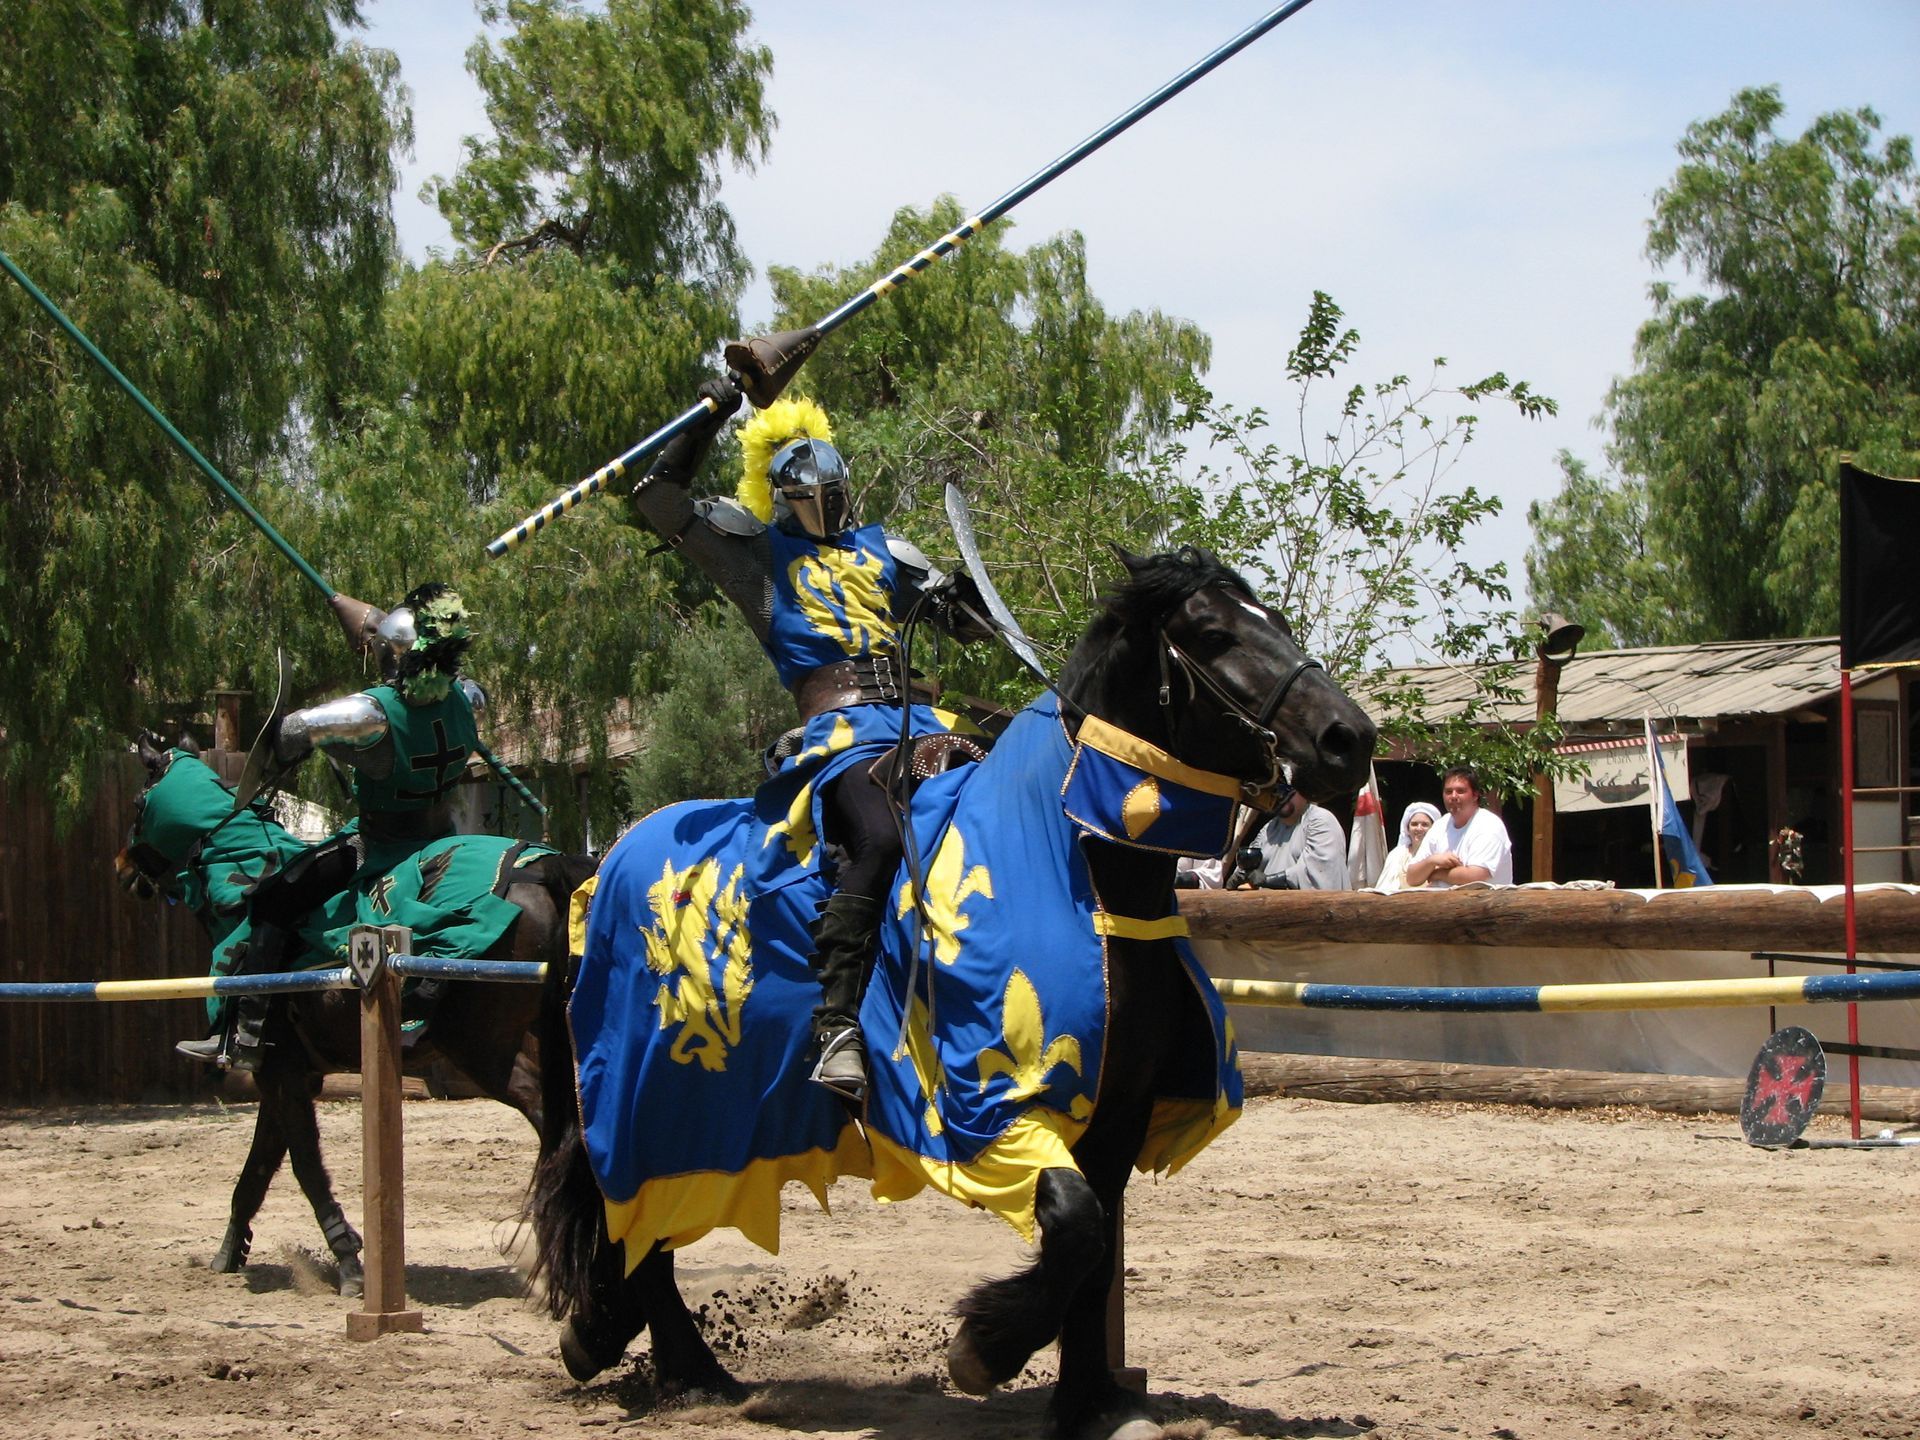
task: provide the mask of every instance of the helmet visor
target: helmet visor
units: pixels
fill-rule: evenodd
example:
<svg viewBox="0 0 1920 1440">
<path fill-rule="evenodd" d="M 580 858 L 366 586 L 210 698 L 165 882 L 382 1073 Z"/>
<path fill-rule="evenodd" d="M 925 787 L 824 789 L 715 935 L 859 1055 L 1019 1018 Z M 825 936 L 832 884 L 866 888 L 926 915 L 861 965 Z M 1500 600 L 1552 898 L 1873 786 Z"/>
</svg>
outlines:
<svg viewBox="0 0 1920 1440">
<path fill-rule="evenodd" d="M 769 479 L 780 501 L 808 534 L 820 539 L 839 533 L 847 527 L 851 515 L 847 466 L 837 449 L 827 442 L 803 437 L 780 449 L 769 464 Z"/>
</svg>

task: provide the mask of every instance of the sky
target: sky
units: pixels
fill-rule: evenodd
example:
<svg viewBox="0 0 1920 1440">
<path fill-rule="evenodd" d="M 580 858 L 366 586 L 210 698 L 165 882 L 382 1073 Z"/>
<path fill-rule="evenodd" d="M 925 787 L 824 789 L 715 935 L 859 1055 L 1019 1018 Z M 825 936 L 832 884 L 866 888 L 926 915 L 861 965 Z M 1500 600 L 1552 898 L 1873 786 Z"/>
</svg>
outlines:
<svg viewBox="0 0 1920 1440">
<path fill-rule="evenodd" d="M 1739 88 L 1777 83 L 1789 109 L 1779 133 L 1796 136 L 1816 114 L 1871 105 L 1890 134 L 1920 134 L 1920 4 L 1910 0 L 1449 0 L 1318 0 L 1011 211 L 1008 243 L 1022 247 L 1068 229 L 1084 234 L 1091 287 L 1110 312 L 1156 309 L 1198 324 L 1215 342 L 1208 384 L 1226 402 L 1291 408 L 1282 365 L 1315 290 L 1331 293 L 1363 340 L 1350 379 L 1424 378 L 1441 355 L 1455 383 L 1501 371 L 1559 402 L 1558 418 L 1531 422 L 1492 407 L 1450 479 L 1502 497 L 1506 513 L 1474 531 L 1477 561 L 1505 561 L 1523 597 L 1528 504 L 1556 493 L 1560 449 L 1599 463 L 1605 438 L 1594 426 L 1611 380 L 1631 370 L 1633 334 L 1649 313 L 1645 227 L 1686 125 L 1724 110 Z M 763 330 L 772 313 L 765 267 L 847 264 L 872 254 L 896 209 L 951 193 L 972 210 L 988 206 L 1261 16 L 1272 0 L 974 0 L 955 6 L 769 0 L 755 8 L 754 37 L 773 51 L 770 103 L 779 123 L 768 156 L 752 172 L 728 173 L 721 196 L 759 273 L 743 304 L 746 333 Z M 368 0 L 366 40 L 395 52 L 413 97 L 416 146 L 394 206 L 403 247 L 417 260 L 451 243 L 443 220 L 415 197 L 426 178 L 455 172 L 463 136 L 487 130 L 463 54 L 482 29 L 468 0 Z"/>
</svg>

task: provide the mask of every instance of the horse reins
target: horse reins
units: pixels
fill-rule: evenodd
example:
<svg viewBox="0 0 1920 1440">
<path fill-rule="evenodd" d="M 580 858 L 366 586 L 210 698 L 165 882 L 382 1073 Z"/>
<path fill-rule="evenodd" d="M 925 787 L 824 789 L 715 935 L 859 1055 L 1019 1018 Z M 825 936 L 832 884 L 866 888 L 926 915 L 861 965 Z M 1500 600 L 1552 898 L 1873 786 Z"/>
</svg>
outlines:
<svg viewBox="0 0 1920 1440">
<path fill-rule="evenodd" d="M 1188 701 L 1194 700 L 1202 687 L 1220 704 L 1227 718 L 1242 726 L 1260 747 L 1268 766 L 1267 778 L 1257 785 L 1247 781 L 1250 792 L 1269 790 L 1286 780 L 1285 768 L 1272 722 L 1293 685 L 1307 669 L 1325 669 L 1319 661 L 1304 656 L 1276 680 L 1257 711 L 1249 708 L 1161 631 L 1159 705 L 1170 708 L 1173 699 L 1169 658 L 1177 662 L 1187 681 Z"/>
</svg>

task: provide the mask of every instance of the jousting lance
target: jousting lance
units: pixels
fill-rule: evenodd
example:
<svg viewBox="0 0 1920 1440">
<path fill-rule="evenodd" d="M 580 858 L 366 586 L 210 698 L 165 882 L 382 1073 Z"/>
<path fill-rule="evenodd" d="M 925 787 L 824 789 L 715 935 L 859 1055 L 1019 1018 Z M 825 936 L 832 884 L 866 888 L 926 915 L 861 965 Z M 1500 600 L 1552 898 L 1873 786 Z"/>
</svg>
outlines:
<svg viewBox="0 0 1920 1440">
<path fill-rule="evenodd" d="M 135 403 L 224 496 L 263 534 L 327 601 L 356 650 L 363 650 L 373 635 L 382 613 L 375 607 L 336 591 L 198 450 L 15 263 L 4 251 L 0 251 L 0 266 Z M 546 808 L 524 783 L 485 747 L 476 744 L 476 751 L 523 801 L 544 817 Z"/>
<path fill-rule="evenodd" d="M 730 343 L 723 352 L 733 378 L 753 406 L 764 408 L 777 398 L 824 337 L 881 298 L 948 255 L 1027 198 L 1302 9 L 1311 0 L 1294 0 L 1274 9 L 1010 191 L 818 321 L 802 329 Z M 487 553 L 497 559 L 515 549 L 556 518 L 567 513 L 718 408 L 716 403 L 703 399 L 488 544 Z"/>
</svg>

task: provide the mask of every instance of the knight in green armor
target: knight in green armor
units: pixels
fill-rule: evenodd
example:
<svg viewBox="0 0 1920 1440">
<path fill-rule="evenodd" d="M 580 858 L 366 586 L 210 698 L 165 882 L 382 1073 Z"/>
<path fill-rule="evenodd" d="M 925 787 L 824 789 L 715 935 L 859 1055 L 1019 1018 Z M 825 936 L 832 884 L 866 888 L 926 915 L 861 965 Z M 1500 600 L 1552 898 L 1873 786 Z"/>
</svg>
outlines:
<svg viewBox="0 0 1920 1440">
<path fill-rule="evenodd" d="M 457 591 L 437 581 L 417 588 L 378 623 L 379 648 L 389 680 L 370 689 L 289 713 L 280 719 L 271 739 L 275 758 L 282 767 L 294 767 L 318 749 L 349 767 L 358 819 L 339 833 L 305 850 L 282 870 L 260 881 L 249 900 L 251 932 L 238 973 L 273 973 L 284 969 L 299 949 L 298 932 L 304 916 L 351 885 L 370 882 L 438 839 L 455 833 L 451 795 L 478 743 L 476 712 L 484 713 L 485 694 L 457 671 L 471 638 L 468 613 Z M 233 1023 L 204 1040 L 179 1042 L 176 1049 L 192 1058 L 249 1071 L 259 1068 L 266 1007 L 264 999 L 249 996 L 233 1006 Z"/>
</svg>

